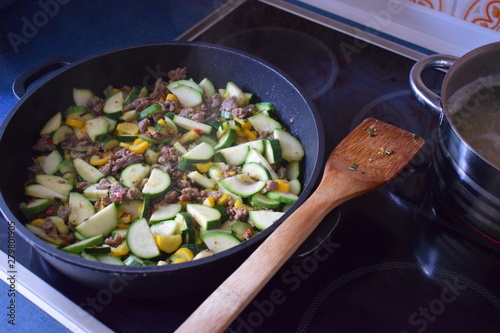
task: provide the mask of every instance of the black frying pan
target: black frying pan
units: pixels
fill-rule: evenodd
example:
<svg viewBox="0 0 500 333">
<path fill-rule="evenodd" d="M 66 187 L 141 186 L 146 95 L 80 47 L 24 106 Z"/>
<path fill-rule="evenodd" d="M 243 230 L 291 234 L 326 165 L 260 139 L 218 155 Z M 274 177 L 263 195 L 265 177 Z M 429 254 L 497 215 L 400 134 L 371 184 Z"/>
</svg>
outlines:
<svg viewBox="0 0 500 333">
<path fill-rule="evenodd" d="M 254 101 L 264 101 L 273 102 L 280 114 L 283 122 L 305 147 L 306 155 L 302 163 L 302 174 L 303 192 L 295 206 L 300 205 L 311 192 L 321 171 L 324 154 L 324 139 L 321 121 L 311 101 L 284 75 L 269 65 L 241 52 L 217 46 L 197 43 L 169 43 L 134 47 L 105 53 L 89 58 L 76 61 L 52 74 L 27 92 L 7 116 L 0 128 L 0 169 L 2 173 L 0 180 L 0 208 L 6 219 L 16 223 L 17 233 L 33 246 L 49 263 L 71 278 L 93 288 L 119 291 L 121 295 L 143 297 L 187 294 L 201 289 L 212 290 L 237 267 L 262 240 L 274 230 L 279 222 L 257 236 L 232 249 L 205 259 L 174 265 L 139 267 L 115 266 L 91 262 L 53 248 L 37 238 L 23 226 L 25 219 L 18 207 L 19 203 L 26 199 L 23 194 L 23 184 L 28 176 L 27 168 L 31 165 L 34 154 L 31 148 L 38 138 L 38 132 L 50 116 L 72 104 L 72 87 L 86 87 L 98 94 L 110 84 L 117 87 L 125 85 L 145 85 L 152 88 L 157 77 L 166 75 L 169 70 L 179 67 L 188 67 L 188 76 L 198 80 L 207 77 L 218 87 L 224 87 L 227 81 L 234 81 L 245 91 L 254 92 Z M 22 92 L 24 87 L 18 84 L 15 90 Z"/>
</svg>

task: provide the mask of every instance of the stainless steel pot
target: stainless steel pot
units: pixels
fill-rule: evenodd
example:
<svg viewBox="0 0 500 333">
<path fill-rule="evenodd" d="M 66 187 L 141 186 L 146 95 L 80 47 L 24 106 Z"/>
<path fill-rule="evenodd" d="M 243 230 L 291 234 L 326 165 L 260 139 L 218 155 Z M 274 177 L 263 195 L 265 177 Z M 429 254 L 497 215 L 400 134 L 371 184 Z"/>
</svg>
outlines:
<svg viewBox="0 0 500 333">
<path fill-rule="evenodd" d="M 477 48 L 459 58 L 453 56 L 440 54 L 429 56 L 418 61 L 413 67 L 410 73 L 410 86 L 416 98 L 432 112 L 437 114 L 440 118 L 435 152 L 433 158 L 433 171 L 436 175 L 438 195 L 444 195 L 452 205 L 453 209 L 467 222 L 481 233 L 495 240 L 500 242 L 500 168 L 487 161 L 465 140 L 450 116 L 450 97 L 460 89 L 474 81 L 489 83 L 493 77 L 500 74 L 500 43 L 494 43 Z M 439 96 L 425 85 L 422 79 L 422 72 L 430 68 L 438 68 L 446 71 Z"/>
</svg>

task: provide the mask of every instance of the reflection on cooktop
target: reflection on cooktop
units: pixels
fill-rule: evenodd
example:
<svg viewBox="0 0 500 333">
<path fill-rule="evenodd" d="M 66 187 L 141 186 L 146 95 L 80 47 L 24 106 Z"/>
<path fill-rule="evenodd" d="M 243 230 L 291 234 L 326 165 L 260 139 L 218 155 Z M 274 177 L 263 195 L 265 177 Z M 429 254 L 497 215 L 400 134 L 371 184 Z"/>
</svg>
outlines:
<svg viewBox="0 0 500 333">
<path fill-rule="evenodd" d="M 224 37 L 217 42 L 217 44 L 239 49 L 248 50 L 254 55 L 274 64 L 278 64 L 279 68 L 291 76 L 305 91 L 313 100 L 325 94 L 331 88 L 338 74 L 338 64 L 335 56 L 332 50 L 322 41 L 308 34 L 288 28 L 272 28 L 266 27 L 242 30 Z"/>
</svg>

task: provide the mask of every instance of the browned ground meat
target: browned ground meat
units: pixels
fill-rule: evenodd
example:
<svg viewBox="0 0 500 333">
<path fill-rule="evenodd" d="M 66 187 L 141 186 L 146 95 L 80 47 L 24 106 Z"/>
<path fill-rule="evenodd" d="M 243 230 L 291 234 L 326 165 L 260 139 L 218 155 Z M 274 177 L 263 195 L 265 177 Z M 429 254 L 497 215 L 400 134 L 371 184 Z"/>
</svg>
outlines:
<svg viewBox="0 0 500 333">
<path fill-rule="evenodd" d="M 111 185 L 112 184 L 108 179 L 104 178 L 102 178 L 97 185 L 97 189 L 108 189 Z"/>
<path fill-rule="evenodd" d="M 49 218 L 46 218 L 44 222 L 40 225 L 41 229 L 45 232 L 46 235 L 52 238 L 57 238 L 58 236 L 58 234 L 55 223 Z"/>
<path fill-rule="evenodd" d="M 142 119 L 144 120 L 139 121 L 137 125 L 138 125 L 139 131 L 140 133 L 144 133 L 149 129 L 147 129 L 151 124 L 150 120 L 148 118 Z"/>
<path fill-rule="evenodd" d="M 241 172 L 241 168 L 240 166 L 236 166 L 226 165 L 222 171 L 222 174 L 221 178 L 227 178 L 232 176 L 236 173 L 240 173 Z"/>
<path fill-rule="evenodd" d="M 52 142 L 52 141 L 49 136 L 42 136 L 33 147 L 34 150 L 39 151 L 51 151 L 55 149 L 56 147 Z"/>
<path fill-rule="evenodd" d="M 274 180 L 266 180 L 266 186 L 260 192 L 264 194 L 270 191 L 274 191 L 277 187 L 278 186 L 278 182 Z"/>
<path fill-rule="evenodd" d="M 179 201 L 178 199 L 178 193 L 175 191 L 170 191 L 166 193 L 163 199 L 160 204 L 177 203 L 175 202 Z"/>
<path fill-rule="evenodd" d="M 132 103 L 132 105 L 138 113 L 142 111 L 146 108 L 155 103 L 154 101 L 148 98 L 136 98 Z"/>
<path fill-rule="evenodd" d="M 104 100 L 101 98 L 97 96 L 93 96 L 92 99 L 91 97 L 87 103 L 87 106 L 93 111 L 97 113 L 101 112 L 103 110 L 104 104 Z"/>
<path fill-rule="evenodd" d="M 91 185 L 92 185 L 92 183 L 87 181 L 81 181 L 83 182 L 78 182 L 75 187 L 76 189 L 76 190 L 80 191 L 80 192 L 84 190 Z"/>
<path fill-rule="evenodd" d="M 176 150 L 172 147 L 171 147 L 166 146 L 161 149 L 159 158 L 158 159 L 158 163 L 163 164 L 172 163 L 176 163 L 180 162 L 180 157 Z M 165 171 L 169 172 L 166 170 L 165 170 Z"/>
<path fill-rule="evenodd" d="M 198 110 L 194 108 L 185 108 L 181 110 L 180 109 L 179 116 L 191 118 L 192 117 L 198 112 Z"/>
<path fill-rule="evenodd" d="M 222 97 L 221 95 L 216 93 L 212 97 L 212 102 L 211 107 L 218 110 L 221 108 L 222 104 Z"/>
<path fill-rule="evenodd" d="M 64 150 L 69 150 L 72 148 L 79 147 L 83 147 L 92 145 L 92 141 L 88 135 L 86 135 L 81 139 L 79 138 L 75 135 L 70 135 L 65 141 L 61 143 L 61 148 Z"/>
<path fill-rule="evenodd" d="M 248 217 L 248 209 L 244 207 L 238 209 L 233 206 L 228 206 L 227 210 L 229 215 L 231 219 L 242 221 L 244 222 L 247 221 Z"/>
<path fill-rule="evenodd" d="M 68 221 L 68 218 L 71 212 L 71 207 L 67 205 L 62 205 L 58 207 L 56 215 L 61 218 L 66 222 Z"/>
<path fill-rule="evenodd" d="M 185 79 L 186 77 L 187 72 L 187 68 L 175 68 L 177 69 L 171 70 L 169 71 L 167 75 L 171 81 L 176 81 L 181 79 Z"/>
<path fill-rule="evenodd" d="M 215 202 L 216 201 L 221 197 L 223 193 L 220 191 L 213 191 L 208 193 L 208 196 L 214 198 Z"/>
<path fill-rule="evenodd" d="M 191 182 L 187 180 L 181 179 L 180 179 L 175 182 L 175 186 L 179 189 L 184 189 L 192 186 Z"/>
<path fill-rule="evenodd" d="M 278 164 L 276 164 L 272 166 L 275 170 L 277 174 L 279 179 L 286 179 L 286 168 Z"/>
<path fill-rule="evenodd" d="M 103 174 L 107 175 L 118 172 L 128 166 L 135 163 L 142 163 L 144 160 L 144 155 L 131 151 L 127 148 L 118 148 L 113 154 L 110 158 L 108 162 L 100 169 Z"/>
<path fill-rule="evenodd" d="M 167 82 L 164 82 L 162 78 L 160 76 L 155 83 L 155 87 L 153 93 L 152 91 L 151 98 L 156 101 L 157 101 L 161 99 L 165 99 L 166 96 L 168 91 L 167 86 Z"/>
<path fill-rule="evenodd" d="M 31 172 L 31 173 L 35 175 L 40 174 L 41 174 L 45 173 L 41 165 L 37 161 L 33 159 L 33 165 L 27 169 Z"/>
<path fill-rule="evenodd" d="M 254 109 L 253 105 L 249 105 L 251 106 L 242 107 L 238 107 L 231 110 L 231 112 L 234 118 L 238 118 L 243 119 L 247 118 L 251 116 L 255 113 L 255 109 Z"/>
<path fill-rule="evenodd" d="M 104 243 L 111 246 L 116 247 L 120 245 L 123 241 L 125 239 L 123 236 L 119 235 L 115 235 L 114 237 L 109 237 L 105 239 Z"/>
<path fill-rule="evenodd" d="M 236 103 L 236 98 L 234 97 L 230 97 L 232 98 L 228 98 L 222 101 L 221 106 L 221 110 L 230 111 L 239 106 Z"/>
<path fill-rule="evenodd" d="M 261 139 L 270 139 L 274 138 L 273 134 L 272 132 L 262 131 L 263 132 L 258 132 L 259 135 L 258 136 L 259 141 Z"/>
<path fill-rule="evenodd" d="M 125 202 L 133 200 L 138 200 L 142 198 L 141 191 L 137 188 L 133 187 L 133 188 L 128 189 L 124 187 L 118 182 L 113 182 L 109 187 L 109 196 L 102 198 L 103 205 L 108 205 L 111 203 L 116 203 Z"/>
<path fill-rule="evenodd" d="M 180 108 L 180 104 L 181 105 L 179 101 L 174 101 L 166 100 L 162 105 L 162 110 L 165 112 L 173 112 L 177 109 Z"/>
<path fill-rule="evenodd" d="M 194 187 L 186 187 L 181 190 L 181 194 L 179 197 L 179 201 L 201 202 L 207 197 L 207 193 L 204 191 L 200 191 L 198 188 Z"/>
</svg>

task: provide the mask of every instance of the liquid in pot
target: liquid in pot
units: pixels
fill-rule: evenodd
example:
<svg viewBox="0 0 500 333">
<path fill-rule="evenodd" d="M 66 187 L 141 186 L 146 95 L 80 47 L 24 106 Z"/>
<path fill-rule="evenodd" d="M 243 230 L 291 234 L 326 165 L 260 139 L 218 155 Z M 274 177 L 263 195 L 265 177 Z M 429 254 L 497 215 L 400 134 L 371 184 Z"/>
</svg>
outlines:
<svg viewBox="0 0 500 333">
<path fill-rule="evenodd" d="M 500 167 L 500 77 L 481 78 L 465 86 L 452 95 L 448 102 L 448 109 L 450 116 L 450 120 L 462 137 L 476 153 L 498 168 Z"/>
</svg>

